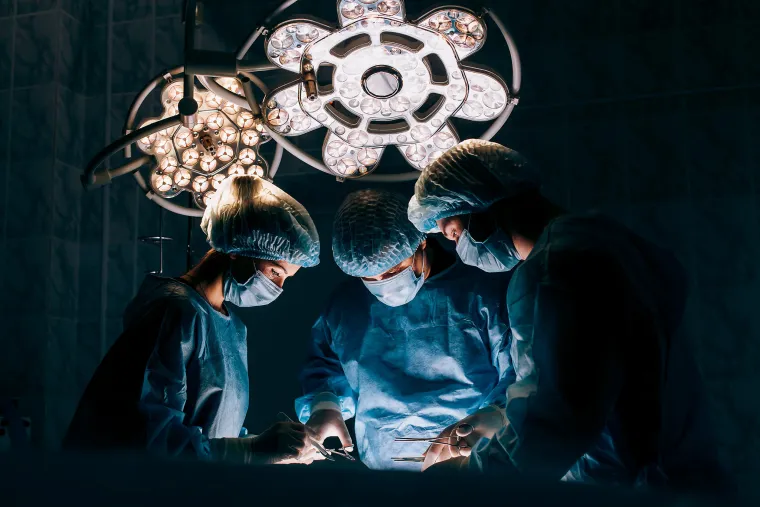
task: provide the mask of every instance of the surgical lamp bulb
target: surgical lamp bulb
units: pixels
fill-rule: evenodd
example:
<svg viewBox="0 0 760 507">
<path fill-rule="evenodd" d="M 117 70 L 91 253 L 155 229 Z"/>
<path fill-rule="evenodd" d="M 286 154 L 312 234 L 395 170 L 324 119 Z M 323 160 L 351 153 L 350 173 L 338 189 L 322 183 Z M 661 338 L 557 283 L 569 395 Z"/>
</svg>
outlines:
<svg viewBox="0 0 760 507">
<path fill-rule="evenodd" d="M 194 140 L 193 133 L 188 129 L 182 126 L 179 130 L 175 137 L 175 142 L 178 147 L 183 149 L 189 147 L 193 144 Z"/>
<path fill-rule="evenodd" d="M 250 165 L 254 163 L 256 159 L 256 154 L 253 150 L 249 149 L 243 149 L 240 153 L 238 158 L 241 163 L 245 165 Z"/>
<path fill-rule="evenodd" d="M 244 145 L 249 146 L 254 146 L 258 143 L 259 139 L 258 133 L 254 130 L 245 130 L 241 135 L 241 139 Z"/>
<path fill-rule="evenodd" d="M 304 24 L 297 26 L 296 32 L 296 36 L 299 41 L 307 44 L 312 42 L 317 39 L 319 35 L 319 31 L 312 26 Z"/>
<path fill-rule="evenodd" d="M 153 174 L 151 182 L 152 182 L 152 187 L 157 191 L 163 193 L 167 192 L 171 190 L 173 186 L 173 181 L 171 176 L 167 174 Z"/>
<path fill-rule="evenodd" d="M 264 168 L 258 165 L 253 165 L 248 169 L 247 174 L 252 176 L 263 177 L 264 173 Z"/>
<path fill-rule="evenodd" d="M 220 133 L 220 139 L 225 143 L 230 143 L 234 142 L 237 138 L 237 129 L 231 126 L 227 126 L 222 129 Z"/>
<path fill-rule="evenodd" d="M 194 191 L 199 193 L 203 192 L 207 190 L 209 186 L 209 182 L 207 178 L 203 176 L 198 176 L 194 178 L 192 186 Z"/>
<path fill-rule="evenodd" d="M 254 124 L 254 118 L 253 114 L 247 111 L 242 111 L 237 118 L 236 123 L 241 128 L 251 128 Z"/>
<path fill-rule="evenodd" d="M 238 163 L 234 163 L 228 170 L 228 176 L 242 175 L 246 174 L 245 168 L 240 164 Z"/>
<path fill-rule="evenodd" d="M 160 156 L 165 155 L 171 152 L 173 148 L 173 146 L 169 138 L 165 136 L 158 136 L 154 144 L 153 149 L 155 154 Z"/>
<path fill-rule="evenodd" d="M 213 171 L 217 166 L 217 162 L 215 158 L 211 155 L 205 155 L 201 160 L 200 166 L 203 171 L 209 172 Z"/>
<path fill-rule="evenodd" d="M 175 184 L 180 187 L 186 187 L 190 184 L 191 180 L 191 174 L 189 170 L 185 169 L 181 169 L 175 173 L 174 180 Z"/>
<path fill-rule="evenodd" d="M 217 158 L 221 161 L 225 163 L 231 161 L 234 156 L 234 152 L 233 148 L 227 145 L 221 145 L 217 151 Z"/>
<path fill-rule="evenodd" d="M 189 166 L 191 167 L 198 163 L 200 157 L 198 151 L 194 149 L 190 149 L 182 152 L 182 161 L 185 166 Z"/>
<path fill-rule="evenodd" d="M 238 106 L 230 102 L 226 101 L 225 101 L 222 108 L 222 111 L 227 114 L 231 116 L 235 115 L 239 112 L 241 108 Z"/>
<path fill-rule="evenodd" d="M 345 17 L 349 19 L 356 19 L 360 17 L 364 14 L 364 7 L 356 2 L 346 2 L 341 9 L 341 14 Z"/>
<path fill-rule="evenodd" d="M 176 170 L 178 166 L 178 162 L 176 158 L 172 156 L 168 156 L 163 158 L 159 164 L 159 169 L 164 173 L 172 173 Z"/>
<path fill-rule="evenodd" d="M 210 203 L 216 194 L 216 192 L 214 191 L 209 191 L 204 194 L 203 199 L 204 205 L 209 206 Z"/>
<path fill-rule="evenodd" d="M 206 120 L 206 125 L 212 130 L 219 130 L 224 126 L 225 122 L 225 118 L 223 114 L 219 113 L 210 114 Z"/>
<path fill-rule="evenodd" d="M 211 184 L 214 189 L 219 189 L 219 188 L 226 178 L 226 176 L 220 173 L 213 176 L 211 183 Z"/>
</svg>

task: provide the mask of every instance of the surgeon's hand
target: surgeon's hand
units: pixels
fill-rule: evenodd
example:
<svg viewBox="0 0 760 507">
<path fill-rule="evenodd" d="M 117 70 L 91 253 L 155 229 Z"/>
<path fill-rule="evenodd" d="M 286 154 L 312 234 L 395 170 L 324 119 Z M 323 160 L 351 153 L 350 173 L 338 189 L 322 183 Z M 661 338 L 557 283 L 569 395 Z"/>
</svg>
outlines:
<svg viewBox="0 0 760 507">
<path fill-rule="evenodd" d="M 229 438 L 211 439 L 209 443 L 212 459 L 226 462 L 246 464 L 309 464 L 316 459 L 317 452 L 312 443 L 312 439 L 317 438 L 317 433 L 301 424 L 289 422 L 280 422 L 271 426 L 260 435 L 241 438 Z"/>
<path fill-rule="evenodd" d="M 469 456 L 459 456 L 457 457 L 453 457 L 444 461 L 441 461 L 431 466 L 427 471 L 429 473 L 441 472 L 462 471 L 469 470 Z"/>
<path fill-rule="evenodd" d="M 278 422 L 271 426 L 261 434 L 252 438 L 251 449 L 253 453 L 253 461 L 257 463 L 272 464 L 310 464 L 318 453 L 311 442 L 318 437 L 316 432 L 303 424 L 292 422 Z"/>
<path fill-rule="evenodd" d="M 342 447 L 348 452 L 353 452 L 353 444 L 347 427 L 340 411 L 331 409 L 321 409 L 312 413 L 306 424 L 306 427 L 315 431 L 317 435 L 317 440 L 320 444 L 330 437 L 335 437 L 339 438 Z"/>
<path fill-rule="evenodd" d="M 484 408 L 468 416 L 443 430 L 438 438 L 442 443 L 431 444 L 425 454 L 425 459 L 422 469 L 424 471 L 435 464 L 444 462 L 453 458 L 468 457 L 476 443 L 483 437 L 490 438 L 507 423 L 503 408 L 491 405 Z"/>
</svg>

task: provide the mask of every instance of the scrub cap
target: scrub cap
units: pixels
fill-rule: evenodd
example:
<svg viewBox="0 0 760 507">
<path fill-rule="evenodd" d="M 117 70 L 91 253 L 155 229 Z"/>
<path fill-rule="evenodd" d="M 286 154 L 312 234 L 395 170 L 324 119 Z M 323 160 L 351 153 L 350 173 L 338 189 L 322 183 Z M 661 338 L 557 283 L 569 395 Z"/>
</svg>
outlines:
<svg viewBox="0 0 760 507">
<path fill-rule="evenodd" d="M 267 260 L 281 260 L 305 267 L 318 265 L 320 247 L 318 233 L 308 212 L 296 200 L 273 184 L 254 176 L 241 175 L 227 178 L 223 183 L 205 210 L 201 225 L 211 247 L 220 252 Z"/>
<path fill-rule="evenodd" d="M 369 189 L 355 192 L 347 196 L 337 213 L 333 226 L 333 256 L 338 267 L 348 275 L 356 277 L 377 276 L 412 256 L 426 236 L 415 228 L 407 218 L 407 199 L 399 195 L 381 190 Z"/>
<path fill-rule="evenodd" d="M 440 232 L 435 221 L 443 218 L 483 211 L 499 200 L 511 197 L 530 189 L 539 189 L 539 175 L 527 164 L 527 160 L 517 152 L 499 144 L 480 140 L 466 140 L 449 150 L 423 170 L 415 185 L 415 194 L 411 199 L 408 206 L 408 219 L 422 232 Z"/>
</svg>

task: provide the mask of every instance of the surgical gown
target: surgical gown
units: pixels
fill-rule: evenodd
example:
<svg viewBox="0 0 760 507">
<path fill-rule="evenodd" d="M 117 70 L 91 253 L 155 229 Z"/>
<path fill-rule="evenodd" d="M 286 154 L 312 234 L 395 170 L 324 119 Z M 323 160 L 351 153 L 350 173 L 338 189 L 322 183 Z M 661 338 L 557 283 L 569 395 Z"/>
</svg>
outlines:
<svg viewBox="0 0 760 507">
<path fill-rule="evenodd" d="M 240 436 L 248 406 L 249 392 L 246 327 L 233 313 L 227 316 L 214 310 L 194 289 L 179 281 L 150 275 L 145 280 L 139 292 L 125 312 L 124 331 L 111 348 L 96 371 L 81 400 L 64 442 L 64 447 L 91 450 L 146 449 L 159 455 L 209 457 L 208 439 Z"/>
<path fill-rule="evenodd" d="M 402 469 L 419 471 L 422 464 L 393 462 L 392 457 L 419 456 L 428 448 L 426 443 L 394 442 L 396 437 L 435 437 L 445 428 L 488 404 L 503 404 L 507 385 L 514 379 L 509 357 L 509 338 L 507 321 L 503 320 L 506 289 L 510 274 L 488 275 L 458 262 L 427 280 L 415 298 L 408 304 L 398 307 L 388 307 L 370 294 L 359 279 L 353 279 L 340 286 L 313 327 L 310 355 L 301 376 L 305 396 L 296 400 L 296 411 L 300 420 L 305 423 L 311 415 L 311 403 L 317 393 L 330 392 L 337 397 L 344 419 L 354 417 L 358 452 L 363 462 L 371 469 Z"/>
<path fill-rule="evenodd" d="M 686 275 L 674 256 L 610 220 L 596 214 L 562 216 L 548 225 L 527 260 L 517 269 L 508 294 L 508 308 L 513 340 L 511 352 L 518 381 L 508 388 L 507 407 L 508 425 L 491 440 L 481 439 L 470 461 L 474 468 L 521 472 L 546 478 L 607 484 L 665 486 L 680 489 L 719 489 L 727 483 L 718 460 L 699 374 L 681 327 L 687 293 Z"/>
</svg>

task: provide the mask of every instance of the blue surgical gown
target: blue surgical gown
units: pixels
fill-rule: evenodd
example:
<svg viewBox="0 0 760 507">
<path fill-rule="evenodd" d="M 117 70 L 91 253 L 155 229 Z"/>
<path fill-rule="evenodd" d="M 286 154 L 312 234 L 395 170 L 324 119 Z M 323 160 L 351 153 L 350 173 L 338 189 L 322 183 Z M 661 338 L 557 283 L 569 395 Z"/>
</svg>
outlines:
<svg viewBox="0 0 760 507">
<path fill-rule="evenodd" d="M 402 469 L 419 471 L 422 464 L 393 462 L 392 457 L 419 456 L 428 448 L 426 443 L 393 442 L 396 437 L 435 437 L 445 428 L 484 406 L 504 403 L 506 387 L 514 379 L 509 357 L 509 338 L 507 321 L 503 320 L 505 293 L 510 274 L 490 275 L 457 262 L 449 268 L 426 281 L 414 300 L 400 307 L 388 307 L 369 293 L 360 279 L 353 279 L 340 286 L 313 327 L 310 354 L 301 376 L 305 395 L 296 400 L 296 411 L 300 420 L 305 423 L 311 415 L 311 404 L 315 395 L 328 391 L 336 396 L 345 420 L 354 416 L 358 451 L 363 462 L 372 469 Z"/>
<path fill-rule="evenodd" d="M 81 401 L 65 439 L 65 447 L 98 450 L 117 449 L 145 449 L 161 455 L 187 455 L 209 458 L 208 439 L 240 436 L 248 406 L 249 392 L 246 327 L 234 314 L 225 315 L 215 310 L 193 288 L 176 280 L 149 275 L 125 312 L 123 333 L 116 341 L 96 371 Z"/>
<path fill-rule="evenodd" d="M 518 380 L 508 390 L 506 411 L 509 424 L 492 439 L 481 439 L 471 459 L 471 467 L 525 473 L 546 478 L 606 484 L 667 486 L 679 489 L 699 489 L 726 482 L 710 427 L 701 380 L 681 325 L 687 296 L 686 274 L 674 256 L 599 214 L 561 216 L 548 225 L 527 260 L 517 269 L 508 292 L 508 308 L 513 340 L 511 352 Z"/>
</svg>

